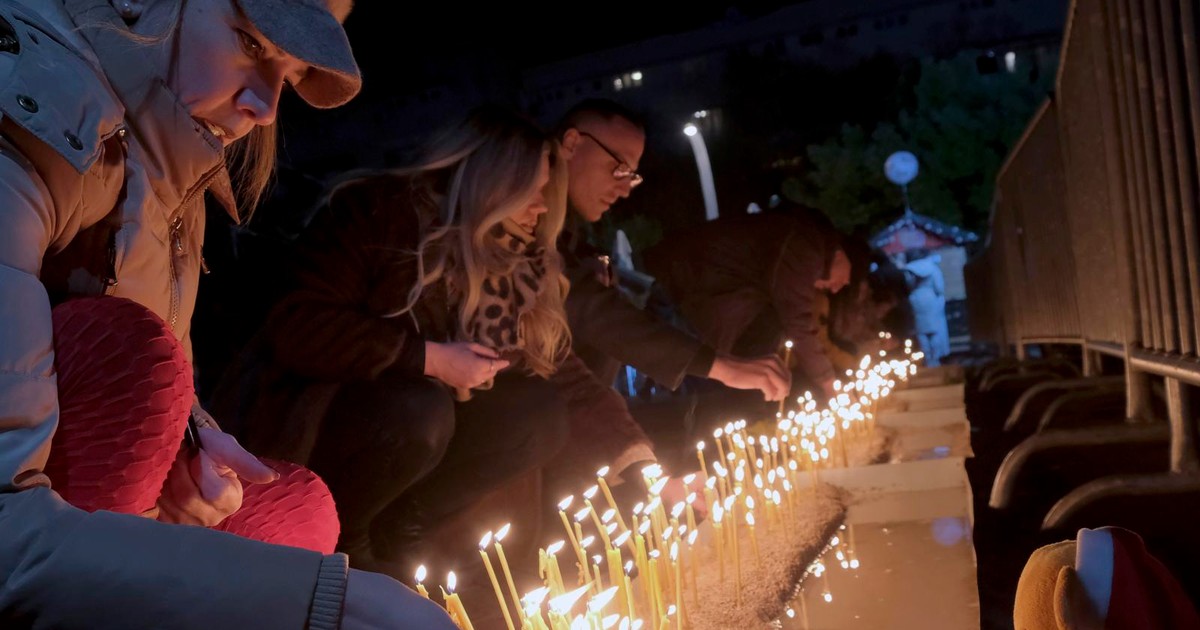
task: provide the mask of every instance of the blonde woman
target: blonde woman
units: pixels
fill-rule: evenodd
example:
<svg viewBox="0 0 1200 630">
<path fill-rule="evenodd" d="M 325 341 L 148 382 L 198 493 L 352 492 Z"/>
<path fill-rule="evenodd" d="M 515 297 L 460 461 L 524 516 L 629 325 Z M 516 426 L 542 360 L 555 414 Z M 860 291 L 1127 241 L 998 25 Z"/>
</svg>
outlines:
<svg viewBox="0 0 1200 630">
<path fill-rule="evenodd" d="M 246 443 L 273 455 L 307 463 L 330 485 L 343 523 L 339 549 L 350 553 L 354 566 L 379 567 L 378 559 L 395 560 L 424 527 L 464 507 L 513 476 L 539 466 L 561 449 L 567 434 L 565 405 L 548 379 L 568 353 L 569 336 L 562 305 L 566 289 L 554 243 L 564 219 L 563 171 L 555 165 L 555 143 L 534 125 L 505 110 L 490 107 L 475 111 L 465 122 L 433 142 L 419 166 L 356 177 L 334 189 L 326 210 L 306 232 L 297 287 L 274 309 L 260 338 L 270 364 L 239 398 L 253 403 L 239 414 Z"/>
</svg>

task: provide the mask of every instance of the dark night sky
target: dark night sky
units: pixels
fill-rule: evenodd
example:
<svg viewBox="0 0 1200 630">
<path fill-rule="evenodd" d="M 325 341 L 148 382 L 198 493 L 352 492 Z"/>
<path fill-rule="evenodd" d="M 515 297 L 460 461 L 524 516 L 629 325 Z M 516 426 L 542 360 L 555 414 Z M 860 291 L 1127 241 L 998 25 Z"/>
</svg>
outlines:
<svg viewBox="0 0 1200 630">
<path fill-rule="evenodd" d="M 365 73 L 392 68 L 398 63 L 418 63 L 424 58 L 460 51 L 468 57 L 484 54 L 504 58 L 520 67 L 534 66 L 659 35 L 699 28 L 737 16 L 756 17 L 797 1 L 768 0 L 671 2 L 641 2 L 619 1 L 562 2 L 533 7 L 519 3 L 486 2 L 470 6 L 461 2 L 434 0 L 412 3 L 389 0 L 359 0 L 345 27 Z"/>
</svg>

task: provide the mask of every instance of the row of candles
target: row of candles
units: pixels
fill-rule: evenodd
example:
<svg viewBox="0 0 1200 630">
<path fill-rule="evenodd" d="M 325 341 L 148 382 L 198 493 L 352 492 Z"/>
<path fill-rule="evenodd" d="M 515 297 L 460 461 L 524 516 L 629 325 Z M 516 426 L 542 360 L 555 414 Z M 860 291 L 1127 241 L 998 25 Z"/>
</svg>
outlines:
<svg viewBox="0 0 1200 630">
<path fill-rule="evenodd" d="M 648 493 L 647 500 L 636 505 L 628 516 L 621 513 L 607 481 L 608 467 L 596 471 L 597 483 L 583 492 L 579 505 L 573 495 L 558 503 L 558 514 L 567 538 L 539 549 L 539 576 L 544 586 L 520 596 L 502 544 L 511 525 L 487 532 L 479 542 L 479 553 L 508 630 L 680 630 L 689 626 L 689 610 L 699 601 L 696 503 L 700 493 L 692 491 L 685 500 L 667 507 L 662 494 L 670 479 L 657 463 L 641 470 Z M 701 472 L 683 477 L 685 488 L 697 487 L 710 511 L 709 551 L 716 560 L 719 582 L 739 606 L 743 600 L 743 565 L 749 561 L 742 542 L 747 538 L 754 564 L 761 565 L 757 528 L 778 529 L 790 538 L 801 504 L 798 490 L 806 474 L 815 498 L 822 468 L 851 465 L 848 445 L 872 436 L 878 403 L 915 372 L 922 355 L 905 342 L 904 359 L 891 359 L 881 350 L 878 362 L 866 355 L 856 370 L 847 371 L 847 381 L 834 383 L 837 394 L 822 410 L 809 392 L 797 399 L 796 409 L 778 413 L 772 434 L 750 435 L 746 421 L 731 422 L 713 432 L 716 459 L 706 460 L 707 443 L 697 442 L 696 455 Z M 442 594 L 448 613 L 461 630 L 474 629 L 455 587 L 456 577 L 451 571 Z M 418 592 L 428 598 L 425 566 L 420 566 L 416 578 Z M 818 561 L 809 567 L 809 574 L 821 578 L 825 567 Z M 837 552 L 844 569 L 853 567 L 858 560 Z M 565 578 L 559 558 L 566 554 L 571 572 Z M 826 583 L 823 599 L 833 600 Z"/>
</svg>

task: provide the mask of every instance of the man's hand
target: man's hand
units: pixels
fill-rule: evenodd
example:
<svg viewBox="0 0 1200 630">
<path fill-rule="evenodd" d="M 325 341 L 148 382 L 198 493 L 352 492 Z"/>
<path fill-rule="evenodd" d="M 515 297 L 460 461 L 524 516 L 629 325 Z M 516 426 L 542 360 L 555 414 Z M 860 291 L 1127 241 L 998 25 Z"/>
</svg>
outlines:
<svg viewBox="0 0 1200 630">
<path fill-rule="evenodd" d="M 169 472 L 157 505 L 159 511 L 158 520 L 165 522 L 213 527 L 242 507 L 243 488 L 239 478 L 252 483 L 270 483 L 280 476 L 241 447 L 233 437 L 220 431 L 201 427 L 199 433 L 203 447 L 197 454 L 187 448 L 181 448 Z"/>
<path fill-rule="evenodd" d="M 773 355 L 752 359 L 742 359 L 730 357 L 717 357 L 714 361 L 708 377 L 736 389 L 761 391 L 766 401 L 779 401 L 787 396 L 791 386 L 791 374 L 784 366 L 780 358 Z"/>
</svg>

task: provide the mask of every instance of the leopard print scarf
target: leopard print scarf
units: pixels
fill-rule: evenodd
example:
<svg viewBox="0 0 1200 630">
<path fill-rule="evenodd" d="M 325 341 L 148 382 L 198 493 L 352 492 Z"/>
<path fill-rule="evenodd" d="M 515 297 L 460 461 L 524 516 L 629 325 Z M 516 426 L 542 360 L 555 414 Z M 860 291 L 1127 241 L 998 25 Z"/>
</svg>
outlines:
<svg viewBox="0 0 1200 630">
<path fill-rule="evenodd" d="M 470 341 L 491 348 L 515 365 L 519 364 L 525 344 L 519 324 L 522 315 L 533 307 L 540 293 L 545 287 L 544 279 L 547 271 L 546 248 L 537 244 L 536 239 L 511 220 L 506 219 L 492 230 L 493 235 L 505 249 L 521 257 L 515 268 L 509 274 L 489 274 L 484 280 L 477 309 L 465 327 L 469 338 L 459 341 Z M 476 389 L 490 389 L 493 381 L 489 381 Z M 465 400 L 469 393 L 459 392 L 459 400 Z"/>
</svg>

